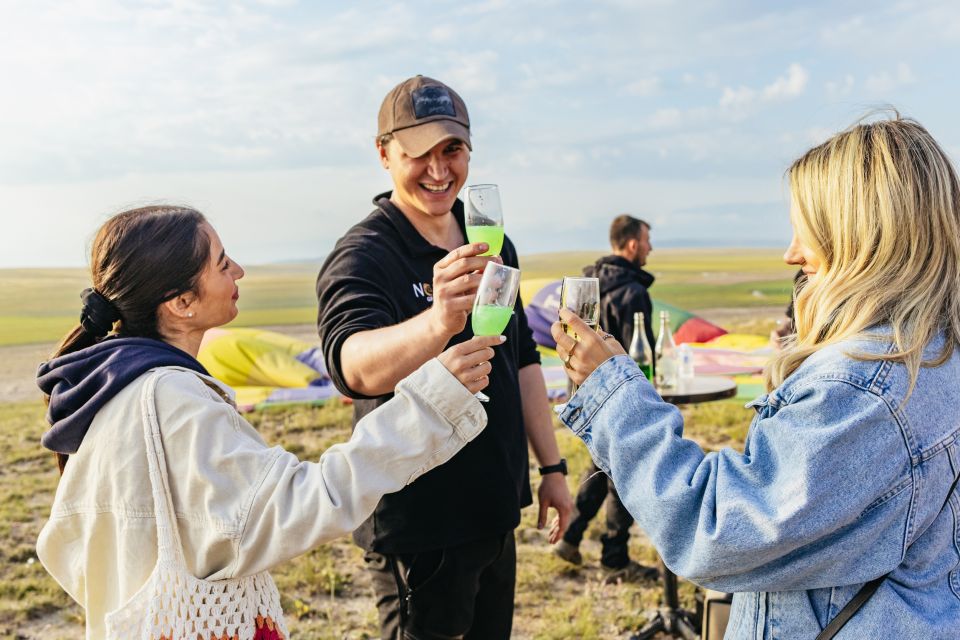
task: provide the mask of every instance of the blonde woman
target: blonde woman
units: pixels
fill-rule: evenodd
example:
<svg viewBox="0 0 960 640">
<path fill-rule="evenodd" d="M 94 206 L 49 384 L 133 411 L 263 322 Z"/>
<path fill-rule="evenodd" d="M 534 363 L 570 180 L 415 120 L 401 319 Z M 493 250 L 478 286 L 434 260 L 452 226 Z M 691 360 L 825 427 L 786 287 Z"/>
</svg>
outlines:
<svg viewBox="0 0 960 640">
<path fill-rule="evenodd" d="M 795 300 L 796 335 L 769 367 L 768 392 L 748 405 L 756 410 L 743 453 L 729 449 L 707 454 L 684 436 L 680 411 L 663 401 L 614 341 L 575 326 L 578 343 L 554 325 L 553 334 L 578 390 L 560 419 L 584 440 L 598 466 L 612 477 L 623 501 L 673 571 L 704 586 L 736 593 L 726 638 L 839 638 L 956 639 L 960 633 L 960 497 L 957 492 L 960 452 L 960 189 L 952 164 L 928 132 L 915 121 L 898 118 L 856 125 L 803 154 L 789 169 L 794 237 L 784 259 L 806 274 Z M 565 314 L 562 321 L 577 325 L 578 318 Z"/>
</svg>

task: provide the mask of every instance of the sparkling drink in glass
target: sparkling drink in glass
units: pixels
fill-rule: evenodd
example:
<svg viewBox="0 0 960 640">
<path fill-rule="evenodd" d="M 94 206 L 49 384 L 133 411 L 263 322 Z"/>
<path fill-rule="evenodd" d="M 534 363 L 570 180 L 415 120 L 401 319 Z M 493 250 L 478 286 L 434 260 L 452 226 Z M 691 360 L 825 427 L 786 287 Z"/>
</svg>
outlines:
<svg viewBox="0 0 960 640">
<path fill-rule="evenodd" d="M 596 332 L 599 324 L 599 305 L 600 299 L 598 278 L 592 277 L 579 277 L 565 276 L 563 280 L 560 299 L 560 308 L 567 308 L 581 318 L 587 326 Z M 579 336 L 563 322 L 562 326 L 565 333 L 578 340 Z"/>
<path fill-rule="evenodd" d="M 488 251 L 480 255 L 486 256 L 499 255 L 502 248 L 504 235 L 502 207 L 498 187 L 493 184 L 469 185 L 465 191 L 465 222 L 467 238 L 470 243 L 483 242 L 488 244 Z"/>
<path fill-rule="evenodd" d="M 599 305 L 600 301 L 599 286 L 599 279 L 594 277 L 579 277 L 567 276 L 563 278 L 560 299 L 560 308 L 567 308 L 580 317 L 591 330 L 595 331 L 599 330 Z M 579 341 L 579 337 L 573 329 L 561 321 L 563 331 L 568 335 Z M 578 385 L 570 381 L 569 388 L 569 396 L 577 391 Z"/>
<path fill-rule="evenodd" d="M 513 313 L 519 289 L 520 277 L 519 269 L 489 261 L 484 270 L 474 303 L 471 319 L 471 325 L 474 335 L 479 336 L 501 335 L 508 325 Z M 488 401 L 489 397 L 478 391 L 475 397 L 484 402 Z"/>
</svg>

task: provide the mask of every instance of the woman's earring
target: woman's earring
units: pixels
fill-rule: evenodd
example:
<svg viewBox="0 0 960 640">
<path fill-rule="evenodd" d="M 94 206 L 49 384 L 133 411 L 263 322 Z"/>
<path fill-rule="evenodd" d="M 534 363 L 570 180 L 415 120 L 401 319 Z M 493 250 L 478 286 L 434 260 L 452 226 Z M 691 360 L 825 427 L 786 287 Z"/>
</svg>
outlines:
<svg viewBox="0 0 960 640">
<path fill-rule="evenodd" d="M 192 318 L 194 315 L 194 313 L 192 312 L 188 312 L 187 315 L 187 317 Z"/>
</svg>

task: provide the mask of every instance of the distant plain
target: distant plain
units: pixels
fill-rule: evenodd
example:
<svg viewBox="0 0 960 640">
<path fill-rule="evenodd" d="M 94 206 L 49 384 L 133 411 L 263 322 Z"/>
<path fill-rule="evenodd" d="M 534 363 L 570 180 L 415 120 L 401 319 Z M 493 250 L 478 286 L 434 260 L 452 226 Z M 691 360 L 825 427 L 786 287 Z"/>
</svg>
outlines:
<svg viewBox="0 0 960 640">
<path fill-rule="evenodd" d="M 780 260 L 781 253 L 774 250 L 750 249 L 695 250 L 669 249 L 651 253 L 649 269 L 658 277 L 652 293 L 658 299 L 682 308 L 698 311 L 722 308 L 749 309 L 783 306 L 790 297 L 792 270 Z M 70 269 L 0 269 L 0 346 L 51 342 L 57 340 L 75 324 L 79 313 L 79 293 L 90 284 L 86 268 Z M 240 314 L 233 326 L 313 324 L 316 319 L 315 279 L 321 263 L 250 266 L 241 283 Z M 523 279 L 555 278 L 579 273 L 582 266 L 593 262 L 602 252 L 539 253 L 521 258 Z"/>
</svg>

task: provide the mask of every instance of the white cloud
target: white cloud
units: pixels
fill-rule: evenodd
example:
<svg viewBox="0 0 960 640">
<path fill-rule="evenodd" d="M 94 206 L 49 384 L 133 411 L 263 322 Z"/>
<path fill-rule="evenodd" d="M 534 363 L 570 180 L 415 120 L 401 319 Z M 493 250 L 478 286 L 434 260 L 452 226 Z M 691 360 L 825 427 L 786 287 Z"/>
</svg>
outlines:
<svg viewBox="0 0 960 640">
<path fill-rule="evenodd" d="M 680 125 L 683 120 L 683 114 L 678 108 L 664 108 L 658 110 L 647 120 L 647 124 L 652 128 L 657 130 L 662 129 L 672 128 Z"/>
<path fill-rule="evenodd" d="M 802 94 L 806 87 L 809 77 L 808 73 L 800 64 L 791 64 L 785 76 L 778 77 L 774 82 L 763 89 L 763 96 L 765 100 L 780 100 L 793 98 Z"/>
<path fill-rule="evenodd" d="M 916 81 L 914 74 L 908 64 L 900 62 L 894 71 L 884 71 L 880 73 L 871 75 L 865 80 L 865 86 L 868 91 L 875 94 L 885 94 L 890 92 L 901 86 L 912 84 Z"/>
<path fill-rule="evenodd" d="M 724 87 L 719 100 L 719 107 L 726 116 L 735 120 L 742 119 L 755 110 L 759 104 L 776 102 L 794 99 L 803 94 L 809 79 L 809 73 L 801 65 L 794 63 L 788 67 L 786 75 L 777 77 L 773 82 L 758 90 L 747 86 L 742 85 L 736 88 Z"/>
<path fill-rule="evenodd" d="M 853 74 L 845 74 L 841 80 L 832 80 L 825 83 L 824 87 L 828 96 L 834 99 L 841 97 L 849 96 L 852 92 L 856 83 Z"/>
<path fill-rule="evenodd" d="M 459 9 L 459 13 L 466 15 L 475 15 L 499 12 L 508 6 L 506 0 L 485 0 L 482 2 L 478 2 L 471 4 L 464 5 Z"/>
<path fill-rule="evenodd" d="M 445 68 L 440 75 L 444 82 L 448 82 L 457 92 L 462 94 L 470 92 L 483 95 L 495 94 L 498 89 L 499 63 L 499 54 L 493 50 L 482 50 L 464 54 L 444 55 Z"/>
<path fill-rule="evenodd" d="M 645 96 L 649 96 L 657 93 L 660 88 L 661 82 L 659 77 L 653 76 L 652 77 L 642 78 L 632 81 L 625 87 L 625 91 L 630 95 L 641 97 Z"/>
<path fill-rule="evenodd" d="M 756 91 L 748 87 L 742 86 L 736 89 L 724 86 L 719 103 L 721 107 L 736 107 L 747 106 L 753 103 L 758 95 Z"/>
<path fill-rule="evenodd" d="M 456 28 L 452 25 L 439 25 L 429 29 L 429 38 L 432 42 L 439 43 L 449 43 L 454 41 L 456 34 Z"/>
<path fill-rule="evenodd" d="M 821 28 L 820 33 L 821 40 L 827 45 L 838 46 L 842 46 L 846 45 L 852 41 L 857 41 L 871 37 L 870 29 L 866 26 L 864 16 L 858 15 L 845 20 L 835 21 L 831 21 Z"/>
<path fill-rule="evenodd" d="M 803 133 L 807 143 L 813 146 L 820 145 L 837 132 L 827 128 L 818 126 L 816 127 L 810 127 Z"/>
<path fill-rule="evenodd" d="M 591 72 L 590 64 L 582 62 L 578 64 L 564 65 L 550 64 L 542 61 L 537 63 L 524 63 L 519 65 L 518 69 L 522 75 L 520 81 L 522 88 L 527 91 L 532 92 L 552 88 L 558 88 L 574 86 L 586 81 Z"/>
</svg>

